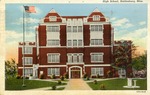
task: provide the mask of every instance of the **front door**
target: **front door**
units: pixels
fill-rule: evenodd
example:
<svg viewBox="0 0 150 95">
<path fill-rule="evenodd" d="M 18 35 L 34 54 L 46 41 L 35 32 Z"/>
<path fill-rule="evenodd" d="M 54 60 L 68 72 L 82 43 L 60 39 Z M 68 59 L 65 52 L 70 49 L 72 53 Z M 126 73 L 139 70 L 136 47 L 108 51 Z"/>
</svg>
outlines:
<svg viewBox="0 0 150 95">
<path fill-rule="evenodd" d="M 80 71 L 71 71 L 71 78 L 80 78 Z"/>
<path fill-rule="evenodd" d="M 71 78 L 80 78 L 81 76 L 80 75 L 81 73 L 80 68 L 76 67 L 72 68 L 71 69 Z"/>
</svg>

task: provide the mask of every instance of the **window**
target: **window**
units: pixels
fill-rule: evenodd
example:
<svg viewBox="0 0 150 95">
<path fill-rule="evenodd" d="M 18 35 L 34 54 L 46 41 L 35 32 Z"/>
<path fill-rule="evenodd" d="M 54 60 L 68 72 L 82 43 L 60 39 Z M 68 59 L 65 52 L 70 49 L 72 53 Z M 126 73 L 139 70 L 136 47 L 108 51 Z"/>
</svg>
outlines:
<svg viewBox="0 0 150 95">
<path fill-rule="evenodd" d="M 102 31 L 102 25 L 91 25 L 91 31 L 96 31 L 94 32 Z"/>
<path fill-rule="evenodd" d="M 48 57 L 48 63 L 59 63 L 60 61 L 60 54 L 50 54 L 49 52 Z"/>
<path fill-rule="evenodd" d="M 56 21 L 57 19 L 57 17 L 55 16 L 51 16 L 49 17 L 50 21 Z"/>
<path fill-rule="evenodd" d="M 102 39 L 91 39 L 91 45 L 102 45 Z"/>
<path fill-rule="evenodd" d="M 78 46 L 82 46 L 82 40 L 78 40 Z"/>
<path fill-rule="evenodd" d="M 32 57 L 24 57 L 22 64 L 23 62 L 24 64 L 25 65 L 32 65 Z"/>
<path fill-rule="evenodd" d="M 94 15 L 93 17 L 93 21 L 99 21 L 100 20 L 100 16 L 98 15 Z"/>
<path fill-rule="evenodd" d="M 102 68 L 91 68 L 91 75 L 95 75 L 99 74 L 101 76 L 105 75 L 104 74 L 104 69 Z"/>
<path fill-rule="evenodd" d="M 71 32 L 71 26 L 67 26 L 67 32 Z"/>
<path fill-rule="evenodd" d="M 73 62 L 78 62 L 77 56 L 78 58 L 77 54 L 74 54 L 73 57 Z"/>
<path fill-rule="evenodd" d="M 48 68 L 48 75 L 54 75 L 59 76 L 60 74 L 60 68 Z"/>
<path fill-rule="evenodd" d="M 70 40 L 68 40 L 68 46 L 72 46 L 72 41 Z"/>
<path fill-rule="evenodd" d="M 33 74 L 33 69 L 31 68 L 25 68 L 24 70 L 25 76 L 30 76 L 28 75 Z"/>
<path fill-rule="evenodd" d="M 82 26 L 78 26 L 78 32 L 82 32 Z"/>
<path fill-rule="evenodd" d="M 47 31 L 50 32 L 59 32 L 59 26 L 47 26 Z"/>
<path fill-rule="evenodd" d="M 22 49 L 22 54 L 32 54 L 32 47 L 27 47 L 23 48 Z M 24 50 L 25 49 L 25 53 Z"/>
<path fill-rule="evenodd" d="M 72 55 L 70 54 L 68 54 L 68 63 L 72 63 L 73 62 L 72 59 Z"/>
<path fill-rule="evenodd" d="M 103 53 L 92 53 L 91 56 L 91 62 L 103 62 Z"/>
<path fill-rule="evenodd" d="M 60 42 L 59 40 L 48 40 L 47 43 L 48 46 L 59 46 Z"/>
<path fill-rule="evenodd" d="M 70 54 L 71 53 L 67 54 L 68 58 L 68 63 L 82 63 L 83 61 L 83 54 L 79 53 L 74 53 Z"/>
<path fill-rule="evenodd" d="M 73 26 L 73 32 L 77 32 L 77 26 Z"/>
<path fill-rule="evenodd" d="M 76 39 L 72 39 L 74 40 L 67 40 L 67 45 L 70 46 L 76 47 L 79 46 L 83 46 L 83 40 L 81 39 L 76 40 L 78 39 Z"/>
<path fill-rule="evenodd" d="M 73 40 L 73 46 L 77 46 L 77 40 Z"/>
<path fill-rule="evenodd" d="M 78 58 L 79 56 L 79 62 L 83 62 L 83 54 L 79 54 Z"/>
</svg>

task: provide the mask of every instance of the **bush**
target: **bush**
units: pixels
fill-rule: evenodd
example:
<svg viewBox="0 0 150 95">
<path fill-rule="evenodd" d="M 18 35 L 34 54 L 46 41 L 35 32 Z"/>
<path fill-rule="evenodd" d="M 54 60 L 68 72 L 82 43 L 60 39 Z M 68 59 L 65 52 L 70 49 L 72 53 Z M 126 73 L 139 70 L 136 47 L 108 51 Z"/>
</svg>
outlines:
<svg viewBox="0 0 150 95">
<path fill-rule="evenodd" d="M 64 76 L 62 76 L 60 77 L 61 81 L 64 81 Z"/>
<path fill-rule="evenodd" d="M 54 86 L 56 85 L 52 86 L 52 90 L 56 90 L 56 86 Z"/>
<path fill-rule="evenodd" d="M 68 73 L 64 73 L 64 78 L 68 79 Z"/>
<path fill-rule="evenodd" d="M 16 79 L 21 79 L 21 77 L 22 76 L 18 75 L 17 74 Z"/>
<path fill-rule="evenodd" d="M 94 80 L 93 83 L 96 84 L 97 84 L 97 80 Z"/>
<path fill-rule="evenodd" d="M 56 79 L 56 77 L 54 73 L 52 76 L 51 74 L 51 77 L 52 79 Z"/>
<path fill-rule="evenodd" d="M 42 79 L 44 79 L 44 74 L 40 74 L 39 78 Z"/>
<path fill-rule="evenodd" d="M 110 69 L 108 72 L 107 70 L 107 77 L 109 78 L 113 77 L 113 73 Z"/>
<path fill-rule="evenodd" d="M 87 76 L 86 79 L 89 80 L 91 79 Z"/>
<path fill-rule="evenodd" d="M 100 76 L 101 75 L 97 74 L 96 78 L 100 78 Z"/>
<path fill-rule="evenodd" d="M 87 73 L 84 73 L 83 78 L 87 78 L 88 74 L 87 76 Z"/>
<path fill-rule="evenodd" d="M 29 79 L 29 77 L 25 77 L 25 79 Z"/>
<path fill-rule="evenodd" d="M 101 84 L 100 86 L 100 90 L 106 90 L 106 88 L 104 84 Z"/>
<path fill-rule="evenodd" d="M 61 80 L 58 80 L 58 84 L 60 85 L 62 83 Z"/>
</svg>

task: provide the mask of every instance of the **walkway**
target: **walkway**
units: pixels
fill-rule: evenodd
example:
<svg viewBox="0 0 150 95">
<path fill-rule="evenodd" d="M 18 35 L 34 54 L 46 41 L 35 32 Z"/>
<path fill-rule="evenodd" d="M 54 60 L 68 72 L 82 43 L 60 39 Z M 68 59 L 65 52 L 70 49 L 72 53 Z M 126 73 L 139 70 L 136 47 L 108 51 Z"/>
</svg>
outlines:
<svg viewBox="0 0 150 95">
<path fill-rule="evenodd" d="M 92 90 L 88 85 L 86 82 L 81 79 L 70 79 L 65 89 L 66 90 Z"/>
</svg>

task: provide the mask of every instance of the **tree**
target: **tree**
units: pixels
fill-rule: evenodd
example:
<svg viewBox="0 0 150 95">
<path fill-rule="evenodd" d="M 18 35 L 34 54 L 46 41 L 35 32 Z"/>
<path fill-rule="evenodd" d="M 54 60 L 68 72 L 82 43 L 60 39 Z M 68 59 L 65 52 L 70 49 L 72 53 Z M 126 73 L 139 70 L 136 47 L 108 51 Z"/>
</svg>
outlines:
<svg viewBox="0 0 150 95">
<path fill-rule="evenodd" d="M 114 55 L 115 60 L 114 61 L 114 66 L 118 68 L 122 68 L 123 69 L 127 72 L 127 68 L 128 69 L 130 65 L 131 67 L 130 63 L 131 65 L 132 56 L 133 52 L 137 49 L 136 48 L 132 42 L 131 42 L 124 41 L 120 43 L 119 46 L 117 46 L 115 50 L 113 55 Z M 127 75 L 127 74 L 126 72 L 126 77 Z"/>
<path fill-rule="evenodd" d="M 132 62 L 132 66 L 135 70 L 139 71 L 140 70 L 146 70 L 147 68 L 147 53 L 145 51 L 145 53 L 141 55 L 134 58 L 133 58 Z"/>
<path fill-rule="evenodd" d="M 9 60 L 5 61 L 5 74 L 6 78 L 13 77 L 15 77 L 17 73 L 17 65 L 14 59 Z"/>
</svg>

